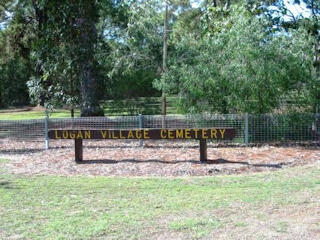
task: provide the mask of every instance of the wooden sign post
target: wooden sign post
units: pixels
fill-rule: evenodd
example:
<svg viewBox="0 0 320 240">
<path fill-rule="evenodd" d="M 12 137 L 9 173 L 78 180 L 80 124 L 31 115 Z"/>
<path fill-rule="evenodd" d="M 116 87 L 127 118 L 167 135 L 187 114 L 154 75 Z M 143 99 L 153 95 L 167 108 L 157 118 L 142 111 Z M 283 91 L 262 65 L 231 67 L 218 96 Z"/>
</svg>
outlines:
<svg viewBox="0 0 320 240">
<path fill-rule="evenodd" d="M 75 139 L 75 161 L 77 162 L 81 162 L 83 159 L 83 148 L 82 141 L 84 140 L 80 139 Z"/>
<path fill-rule="evenodd" d="M 47 133 L 50 139 L 73 139 L 75 142 L 75 158 L 76 162 L 81 162 L 83 159 L 83 148 L 82 141 L 85 139 L 107 139 L 111 140 L 132 139 L 142 139 L 146 140 L 151 139 L 155 139 L 159 140 L 163 139 L 167 140 L 182 139 L 193 139 L 200 140 L 200 161 L 203 162 L 207 161 L 207 139 L 226 140 L 230 140 L 234 138 L 236 133 L 235 128 L 205 128 L 201 129 L 189 128 L 184 129 L 143 129 L 121 130 L 112 130 L 108 129 L 96 130 L 67 130 L 51 130 Z"/>
<path fill-rule="evenodd" d="M 207 144 L 206 140 L 202 139 L 200 141 L 200 161 L 203 162 L 207 161 Z"/>
</svg>

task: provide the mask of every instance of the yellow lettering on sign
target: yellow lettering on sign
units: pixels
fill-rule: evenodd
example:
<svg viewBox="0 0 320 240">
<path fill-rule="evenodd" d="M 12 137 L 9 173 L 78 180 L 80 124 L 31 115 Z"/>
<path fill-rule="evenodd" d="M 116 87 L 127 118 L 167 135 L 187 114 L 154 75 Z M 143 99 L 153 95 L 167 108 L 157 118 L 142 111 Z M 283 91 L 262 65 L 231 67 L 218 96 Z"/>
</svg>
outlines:
<svg viewBox="0 0 320 240">
<path fill-rule="evenodd" d="M 134 136 L 132 130 L 129 130 L 128 137 L 128 139 L 131 139 L 129 138 L 134 139 Z"/>
<path fill-rule="evenodd" d="M 76 135 L 76 133 L 72 132 L 70 132 L 70 137 L 71 139 L 75 139 Z"/>
<path fill-rule="evenodd" d="M 122 135 L 122 131 L 120 129 L 120 137 L 121 139 L 125 139 L 126 137 Z"/>
<path fill-rule="evenodd" d="M 149 134 L 148 136 L 149 132 L 148 130 L 144 130 L 144 139 L 150 139 Z"/>
<path fill-rule="evenodd" d="M 112 139 L 118 139 L 118 136 L 114 133 L 116 132 L 112 131 Z"/>
<path fill-rule="evenodd" d="M 207 129 L 202 129 L 202 139 L 207 139 L 208 138 L 207 133 Z"/>
<path fill-rule="evenodd" d="M 217 130 L 215 129 L 211 129 L 211 138 L 217 138 Z"/>
<path fill-rule="evenodd" d="M 83 135 L 81 131 L 78 131 L 77 135 L 77 139 L 83 139 Z"/>
<path fill-rule="evenodd" d="M 56 129 L 55 132 L 55 139 L 61 139 L 61 136 L 58 135 L 58 131 Z"/>
<path fill-rule="evenodd" d="M 183 129 L 179 129 L 181 130 L 177 129 L 176 132 L 176 138 L 183 138 L 184 136 L 184 134 Z"/>
<path fill-rule="evenodd" d="M 85 139 L 91 139 L 91 131 L 85 131 Z"/>
<path fill-rule="evenodd" d="M 162 139 L 166 139 L 167 137 L 166 132 L 167 134 L 167 130 L 163 129 L 161 129 L 160 134 L 160 136 Z"/>
<path fill-rule="evenodd" d="M 193 129 L 193 130 L 195 133 L 195 137 L 197 140 L 198 136 L 198 132 L 201 130 L 197 129 Z"/>
<path fill-rule="evenodd" d="M 168 130 L 168 138 L 170 139 L 174 139 L 173 132 L 172 130 Z"/>
<path fill-rule="evenodd" d="M 224 137 L 224 136 L 226 129 L 219 129 L 221 136 L 222 140 Z"/>
<path fill-rule="evenodd" d="M 107 131 L 105 131 L 101 130 L 101 134 L 103 139 L 105 139 L 107 136 Z"/>
<path fill-rule="evenodd" d="M 191 139 L 191 129 L 185 129 L 185 138 L 187 139 Z"/>
<path fill-rule="evenodd" d="M 142 137 L 142 131 L 140 130 L 136 130 L 136 137 L 137 139 L 141 139 Z"/>
<path fill-rule="evenodd" d="M 63 131 L 63 138 L 66 139 L 67 139 L 69 134 L 68 135 L 68 131 Z"/>
</svg>

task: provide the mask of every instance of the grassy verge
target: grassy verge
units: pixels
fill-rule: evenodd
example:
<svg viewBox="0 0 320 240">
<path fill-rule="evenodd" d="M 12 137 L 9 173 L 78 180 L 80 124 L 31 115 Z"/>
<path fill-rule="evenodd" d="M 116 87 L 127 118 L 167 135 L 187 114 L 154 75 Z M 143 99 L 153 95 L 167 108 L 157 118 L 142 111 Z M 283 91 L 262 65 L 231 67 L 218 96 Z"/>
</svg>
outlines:
<svg viewBox="0 0 320 240">
<path fill-rule="evenodd" d="M 19 111 L 17 112 L 0 112 L 0 120 L 18 120 L 37 119 L 43 119 L 45 116 L 45 112 L 43 111 Z M 50 112 L 50 117 L 53 118 L 69 118 L 70 116 L 70 111 L 66 110 L 57 110 L 51 113 Z M 80 115 L 79 111 L 76 111 L 75 116 L 79 116 Z"/>
<path fill-rule="evenodd" d="M 110 100 L 104 101 L 101 105 L 104 109 L 105 116 L 133 115 L 141 114 L 148 115 L 161 114 L 161 97 L 154 97 L 146 98 L 140 97 L 142 98 L 119 100 Z M 43 109 L 42 111 L 36 110 L 30 110 L 30 108 L 22 108 L 17 111 L 5 109 L 0 110 L 0 120 L 15 120 L 36 119 L 45 118 L 45 113 Z M 178 99 L 175 97 L 167 97 L 167 114 L 175 114 L 180 113 L 176 106 Z M 50 118 L 70 118 L 70 111 L 62 109 L 56 109 L 50 113 Z M 78 108 L 75 112 L 76 117 L 80 115 L 80 111 Z"/>
<path fill-rule="evenodd" d="M 319 168 L 294 168 L 270 173 L 256 174 L 240 176 L 198 177 L 168 179 L 164 178 L 135 178 L 101 177 L 18 176 L 14 175 L 0 175 L 0 238 L 7 239 L 151 239 L 162 236 L 166 239 L 191 239 L 210 238 L 210 234 L 218 232 L 228 226 L 234 229 L 244 229 L 250 225 L 241 215 L 249 216 L 246 209 L 255 209 L 254 214 L 259 220 L 268 222 L 267 211 L 262 210 L 271 205 L 279 209 L 286 207 L 292 208 L 306 204 L 313 206 L 312 201 L 306 202 L 304 196 L 313 197 L 319 196 L 320 192 Z M 280 234 L 287 231 L 290 224 L 279 219 L 269 230 Z"/>
</svg>

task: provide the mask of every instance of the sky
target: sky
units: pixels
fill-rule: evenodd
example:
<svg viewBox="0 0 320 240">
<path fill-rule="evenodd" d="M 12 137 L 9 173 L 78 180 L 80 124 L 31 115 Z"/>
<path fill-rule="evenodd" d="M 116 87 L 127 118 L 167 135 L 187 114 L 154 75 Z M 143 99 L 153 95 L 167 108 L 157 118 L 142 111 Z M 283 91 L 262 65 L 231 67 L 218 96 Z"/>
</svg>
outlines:
<svg viewBox="0 0 320 240">
<path fill-rule="evenodd" d="M 300 4 L 293 4 L 294 0 L 284 0 L 284 4 L 287 9 L 289 10 L 288 12 L 288 16 L 284 16 L 284 20 L 288 21 L 292 20 L 292 16 L 297 17 L 303 17 L 305 18 L 310 16 L 310 11 L 311 10 L 307 9 L 306 5 L 302 0 Z M 202 0 L 191 0 L 191 3 L 192 7 L 196 8 L 199 7 Z M 276 7 L 271 7 L 274 9 L 276 9 Z"/>
<path fill-rule="evenodd" d="M 309 17 L 310 15 L 310 10 L 307 9 L 306 5 L 302 0 L 300 4 L 291 4 L 292 0 L 285 0 L 284 3 L 288 10 L 296 17 L 300 15 L 303 17 Z M 285 19 L 286 21 L 286 16 Z M 289 18 L 288 20 L 290 20 Z"/>
<path fill-rule="evenodd" d="M 284 4 L 294 17 L 296 17 L 300 15 L 303 17 L 309 17 L 310 15 L 310 9 L 309 11 L 306 7 L 306 5 L 302 0 L 300 4 L 293 4 L 294 1 L 292 0 L 284 0 Z M 203 0 L 191 0 L 191 3 L 194 8 L 200 7 L 199 6 L 202 1 Z M 290 17 L 289 16 L 285 16 L 284 19 L 289 21 L 290 19 Z"/>
</svg>

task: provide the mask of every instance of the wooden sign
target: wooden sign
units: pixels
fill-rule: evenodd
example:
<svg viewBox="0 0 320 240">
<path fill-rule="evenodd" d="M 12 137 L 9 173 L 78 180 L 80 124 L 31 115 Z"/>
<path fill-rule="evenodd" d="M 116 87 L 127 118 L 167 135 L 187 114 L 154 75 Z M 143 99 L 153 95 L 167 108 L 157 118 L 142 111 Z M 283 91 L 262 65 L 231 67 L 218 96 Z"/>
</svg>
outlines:
<svg viewBox="0 0 320 240">
<path fill-rule="evenodd" d="M 83 148 L 82 141 L 85 139 L 110 139 L 114 140 L 119 139 L 184 139 L 195 139 L 200 140 L 200 161 L 203 162 L 207 161 L 207 139 L 228 140 L 233 139 L 236 133 L 235 129 L 231 128 L 204 128 L 200 129 L 196 128 L 185 128 L 181 129 L 145 129 L 123 130 L 112 130 L 108 129 L 96 130 L 73 130 L 75 129 L 67 130 L 50 130 L 48 133 L 48 137 L 51 139 L 73 139 L 75 142 L 75 158 L 76 162 L 81 163 L 83 160 Z"/>
<path fill-rule="evenodd" d="M 145 129 L 123 130 L 50 130 L 48 133 L 49 138 L 54 139 L 114 139 L 112 140 L 119 139 L 200 139 L 217 139 L 226 140 L 231 139 L 235 137 L 235 129 L 231 128 L 209 128 L 197 129 L 193 128 L 187 129 Z"/>
</svg>

